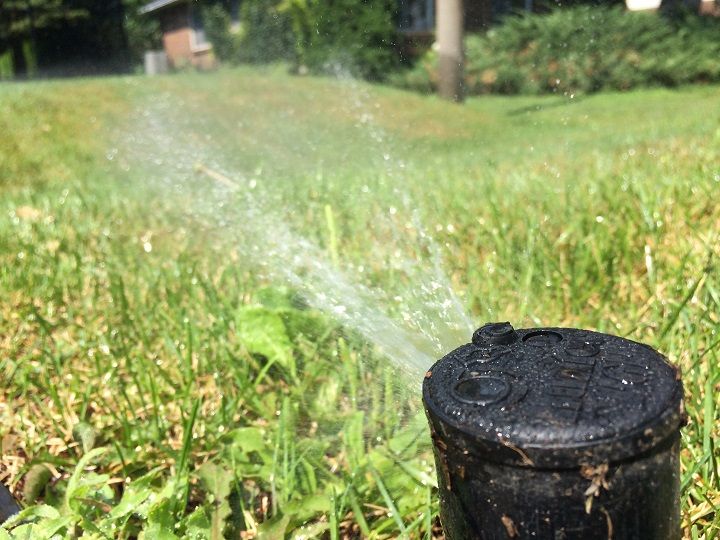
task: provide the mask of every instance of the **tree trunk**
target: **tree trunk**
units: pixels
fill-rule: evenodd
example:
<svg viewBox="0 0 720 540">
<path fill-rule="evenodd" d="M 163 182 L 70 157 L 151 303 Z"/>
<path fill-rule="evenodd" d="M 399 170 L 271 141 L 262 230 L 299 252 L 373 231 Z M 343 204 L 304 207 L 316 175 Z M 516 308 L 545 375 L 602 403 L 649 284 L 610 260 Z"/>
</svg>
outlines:
<svg viewBox="0 0 720 540">
<path fill-rule="evenodd" d="M 459 102 L 463 100 L 463 66 L 464 62 L 463 41 L 463 27 L 464 13 L 462 0 L 437 0 L 437 40 L 439 56 L 439 80 L 438 87 L 439 93 L 442 97 Z"/>
</svg>

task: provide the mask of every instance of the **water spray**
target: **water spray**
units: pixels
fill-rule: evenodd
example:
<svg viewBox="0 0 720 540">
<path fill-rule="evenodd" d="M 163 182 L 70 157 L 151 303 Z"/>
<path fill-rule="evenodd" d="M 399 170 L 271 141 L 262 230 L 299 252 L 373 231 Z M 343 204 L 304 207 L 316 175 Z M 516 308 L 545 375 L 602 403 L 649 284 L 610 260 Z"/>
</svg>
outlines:
<svg viewBox="0 0 720 540">
<path fill-rule="evenodd" d="M 544 539 L 640 539 L 663 540 L 680 539 L 679 486 L 679 429 L 685 421 L 682 384 L 678 371 L 651 347 L 615 336 L 577 329 L 553 328 L 515 330 L 509 323 L 490 323 L 474 332 L 472 343 L 459 347 L 437 362 L 426 375 L 423 386 L 423 399 L 431 430 L 439 484 L 441 521 L 448 540 L 527 538 Z"/>
<path fill-rule="evenodd" d="M 437 356 L 461 339 L 472 327 L 472 322 L 463 310 L 433 252 L 434 247 L 418 226 L 419 243 L 429 250 L 429 264 L 418 265 L 418 256 L 405 260 L 408 267 L 397 270 L 423 285 L 410 289 L 397 288 L 389 290 L 370 285 L 360 270 L 349 265 L 343 265 L 338 253 L 337 225 L 331 208 L 326 207 L 326 224 L 330 238 L 327 247 L 322 246 L 292 226 L 286 215 L 278 209 L 277 200 L 267 199 L 261 190 L 254 191 L 243 178 L 238 179 L 203 163 L 195 163 L 193 168 L 197 175 L 209 179 L 217 200 L 228 204 L 227 214 L 240 218 L 243 239 L 239 240 L 247 258 L 253 257 L 254 272 L 264 278 L 290 287 L 310 306 L 326 313 L 345 327 L 363 336 L 392 361 L 403 381 L 414 385 Z M 392 304 L 400 313 L 378 309 Z M 394 254 L 394 265 L 403 259 Z"/>
</svg>

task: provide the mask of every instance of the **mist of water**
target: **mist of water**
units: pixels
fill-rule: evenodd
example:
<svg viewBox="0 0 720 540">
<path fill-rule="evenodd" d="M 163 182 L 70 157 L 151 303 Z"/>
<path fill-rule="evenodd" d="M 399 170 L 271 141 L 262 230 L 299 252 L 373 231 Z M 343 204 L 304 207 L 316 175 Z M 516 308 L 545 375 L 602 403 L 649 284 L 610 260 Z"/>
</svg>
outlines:
<svg viewBox="0 0 720 540">
<path fill-rule="evenodd" d="M 193 212 L 199 220 L 224 229 L 234 240 L 252 267 L 271 282 L 288 286 L 301 295 L 307 303 L 331 316 L 345 328 L 360 334 L 383 354 L 410 384 L 417 384 L 434 360 L 467 340 L 474 327 L 443 268 L 441 249 L 422 225 L 420 213 L 407 192 L 402 189 L 407 174 L 404 162 L 390 154 L 388 136 L 374 121 L 370 97 L 364 86 L 346 78 L 343 86 L 351 113 L 357 118 L 356 130 L 373 143 L 382 157 L 384 182 L 392 182 L 393 214 L 399 209 L 410 218 L 400 228 L 392 220 L 379 218 L 395 243 L 413 248 L 393 253 L 381 263 L 401 272 L 404 277 L 401 284 L 385 287 L 369 284 L 361 266 L 344 260 L 290 225 L 288 215 L 299 209 L 280 204 L 272 192 L 274 182 L 263 182 L 235 166 L 227 151 L 217 151 L 212 125 L 187 119 L 193 116 L 187 105 L 168 93 L 140 105 L 130 132 L 123 135 L 125 163 L 141 163 L 144 172 L 175 191 L 183 191 L 186 185 L 200 181 L 205 185 L 202 200 L 193 201 Z M 382 251 L 379 246 L 368 245 L 367 252 Z"/>
</svg>

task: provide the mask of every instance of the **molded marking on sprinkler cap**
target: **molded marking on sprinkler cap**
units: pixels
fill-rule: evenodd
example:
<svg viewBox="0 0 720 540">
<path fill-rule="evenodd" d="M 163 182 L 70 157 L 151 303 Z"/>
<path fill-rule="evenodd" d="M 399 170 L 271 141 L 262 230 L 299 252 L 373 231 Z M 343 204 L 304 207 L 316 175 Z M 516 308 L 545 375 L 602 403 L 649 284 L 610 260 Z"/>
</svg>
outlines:
<svg viewBox="0 0 720 540">
<path fill-rule="evenodd" d="M 562 335 L 557 332 L 544 330 L 541 330 L 528 333 L 522 338 L 524 343 L 538 347 L 545 347 L 559 342 L 563 340 Z"/>
<path fill-rule="evenodd" d="M 510 393 L 511 385 L 507 380 L 498 376 L 481 375 L 465 379 L 457 383 L 454 389 L 455 395 L 461 400 L 467 403 L 474 404 L 486 405 L 497 402 L 503 399 Z"/>
<path fill-rule="evenodd" d="M 581 340 L 572 340 L 564 346 L 564 350 L 568 355 L 576 357 L 591 357 L 596 355 L 601 351 L 597 345 Z"/>
</svg>

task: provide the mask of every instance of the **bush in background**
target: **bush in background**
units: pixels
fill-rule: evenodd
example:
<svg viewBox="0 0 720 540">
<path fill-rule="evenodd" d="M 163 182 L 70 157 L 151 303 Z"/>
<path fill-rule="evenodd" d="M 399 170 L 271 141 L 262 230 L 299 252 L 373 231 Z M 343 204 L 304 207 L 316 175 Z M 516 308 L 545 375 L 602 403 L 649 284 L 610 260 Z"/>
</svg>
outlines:
<svg viewBox="0 0 720 540">
<path fill-rule="evenodd" d="M 623 90 L 645 86 L 674 86 L 687 83 L 720 81 L 720 21 L 693 16 L 671 20 L 655 13 L 630 13 L 619 7 L 581 6 L 554 11 L 546 15 L 527 15 L 510 17 L 484 35 L 470 35 L 466 40 L 466 89 L 469 94 L 500 93 L 506 94 L 587 93 L 602 90 Z M 430 50 L 411 71 L 395 78 L 395 82 L 402 86 L 424 91 L 432 90 L 437 82 L 436 53 Z"/>
<path fill-rule="evenodd" d="M 330 1 L 312 0 L 292 0 L 286 3 L 293 7 L 295 33 L 298 62 L 314 72 L 330 72 L 345 71 L 357 76 L 373 80 L 382 80 L 400 64 L 395 46 L 396 40 L 396 26 L 393 18 L 396 7 L 394 0 L 334 0 Z"/>
<path fill-rule="evenodd" d="M 242 3 L 240 14 L 240 28 L 233 29 L 230 15 L 222 4 L 216 3 L 205 7 L 203 11 L 203 21 L 208 38 L 213 45 L 215 55 L 223 62 L 260 64 L 293 59 L 295 55 L 295 38 L 292 30 L 290 16 L 280 8 L 280 3 L 276 0 L 247 0 Z"/>
<path fill-rule="evenodd" d="M 294 46 L 295 40 L 292 30 L 290 17 L 281 8 L 281 4 L 276 0 L 246 0 L 241 6 L 241 22 L 244 35 L 242 40 L 240 54 L 240 61 L 257 64 L 292 59 L 295 53 Z"/>
<path fill-rule="evenodd" d="M 14 74 L 14 69 L 12 57 L 12 53 L 8 51 L 9 52 L 0 53 L 0 80 L 11 79 Z"/>
<path fill-rule="evenodd" d="M 384 78 L 399 65 L 395 42 L 396 32 L 393 18 L 395 7 L 393 0 L 246 0 L 241 5 L 239 33 L 235 34 L 230 30 L 230 16 L 220 3 L 212 4 L 203 11 L 206 31 L 219 59 L 233 63 L 240 62 L 257 64 L 286 60 L 292 61 L 297 71 L 309 71 L 317 73 L 342 72 L 369 79 L 379 80 Z"/>
<path fill-rule="evenodd" d="M 228 12 L 219 3 L 205 7 L 202 11 L 202 18 L 206 36 L 213 46 L 213 53 L 219 59 L 225 61 L 233 61 L 238 53 L 239 41 L 231 31 L 231 18 Z"/>
<path fill-rule="evenodd" d="M 148 2 L 145 0 L 123 0 L 124 14 L 124 27 L 128 43 L 128 47 L 131 61 L 136 65 L 142 65 L 144 55 L 145 51 L 163 49 L 159 20 L 155 17 L 140 13 L 140 8 Z"/>
</svg>

